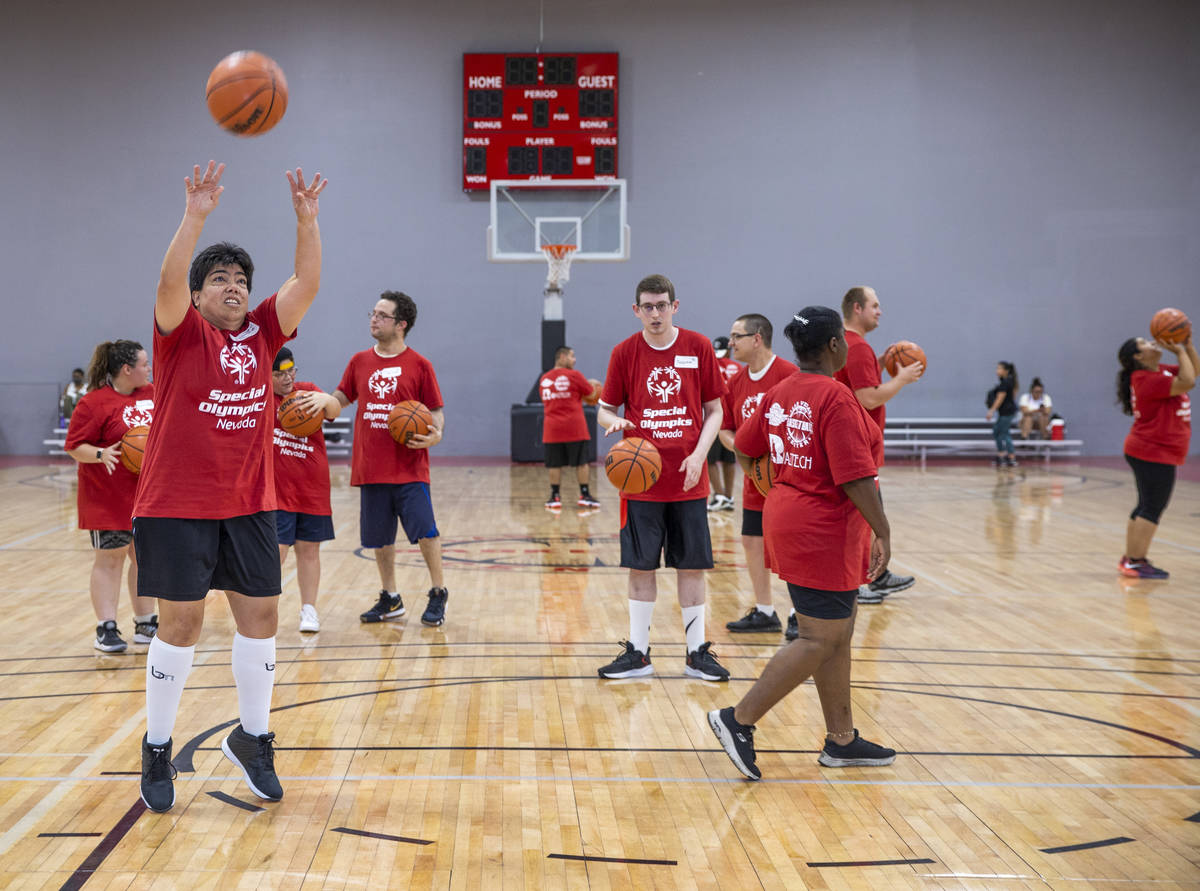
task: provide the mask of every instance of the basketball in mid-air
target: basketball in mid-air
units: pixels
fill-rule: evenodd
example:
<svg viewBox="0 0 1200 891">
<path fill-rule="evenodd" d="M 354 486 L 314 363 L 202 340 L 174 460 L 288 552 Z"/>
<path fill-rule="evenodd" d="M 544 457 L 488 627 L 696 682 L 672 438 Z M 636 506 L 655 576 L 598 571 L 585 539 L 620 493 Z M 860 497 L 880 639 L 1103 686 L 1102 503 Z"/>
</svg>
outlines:
<svg viewBox="0 0 1200 891">
<path fill-rule="evenodd" d="M 220 61 L 210 74 L 206 87 L 206 101 L 210 113 L 219 126 L 235 135 L 245 137 L 258 136 L 270 130 L 282 119 L 288 105 L 288 92 L 286 79 L 280 66 L 270 57 L 256 51 L 239 51 L 230 54 Z"/>
<path fill-rule="evenodd" d="M 126 469 L 135 474 L 139 474 L 142 465 L 147 438 L 149 433 L 149 426 L 139 425 L 128 429 L 122 437 L 121 442 L 121 449 L 119 453 L 120 460 Z"/>
<path fill-rule="evenodd" d="M 1191 323 L 1187 316 L 1180 310 L 1173 308 L 1164 308 L 1155 313 L 1150 324 L 1150 332 L 1155 341 L 1172 344 L 1184 342 L 1191 333 Z"/>
<path fill-rule="evenodd" d="M 280 427 L 289 433 L 297 437 L 307 437 L 321 429 L 324 421 L 324 411 L 319 411 L 312 415 L 306 413 L 299 403 L 300 394 L 307 391 L 294 390 L 282 400 L 277 412 L 277 420 Z"/>
<path fill-rule="evenodd" d="M 405 444 L 412 435 L 423 436 L 428 434 L 430 426 L 433 422 L 432 413 L 424 404 L 416 400 L 405 400 L 395 404 L 389 412 L 387 423 L 389 431 L 393 439 L 399 444 Z"/>
<path fill-rule="evenodd" d="M 926 356 L 923 350 L 916 344 L 910 341 L 898 341 L 887 348 L 883 357 L 883 363 L 889 374 L 894 377 L 897 373 L 899 368 L 910 365 L 916 362 L 926 365 Z"/>
<path fill-rule="evenodd" d="M 774 484 L 774 468 L 768 453 L 761 456 L 751 459 L 748 475 L 751 481 L 760 494 L 766 497 Z"/>
<path fill-rule="evenodd" d="M 659 451 L 650 441 L 639 437 L 627 437 L 614 444 L 605 459 L 605 472 L 611 483 L 622 492 L 626 494 L 641 494 L 650 488 L 658 479 L 661 473 L 662 461 Z"/>
<path fill-rule="evenodd" d="M 592 391 L 588 394 L 582 397 L 583 403 L 591 405 L 595 405 L 599 402 L 602 389 L 602 382 L 595 379 L 588 379 L 588 383 L 592 385 Z"/>
</svg>

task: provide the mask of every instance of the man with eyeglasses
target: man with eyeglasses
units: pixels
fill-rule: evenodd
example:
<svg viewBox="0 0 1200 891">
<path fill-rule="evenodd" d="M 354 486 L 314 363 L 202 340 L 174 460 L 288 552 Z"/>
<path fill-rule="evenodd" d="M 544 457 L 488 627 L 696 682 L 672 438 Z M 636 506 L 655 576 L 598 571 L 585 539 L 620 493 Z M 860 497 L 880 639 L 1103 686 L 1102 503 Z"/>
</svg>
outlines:
<svg viewBox="0 0 1200 891">
<path fill-rule="evenodd" d="M 282 428 L 276 419 L 273 436 L 276 501 L 275 519 L 281 569 L 291 548 L 295 548 L 297 577 L 301 600 L 299 631 L 313 634 L 321 629 L 316 607 L 320 578 L 320 543 L 335 538 L 332 520 L 330 475 L 323 432 L 321 428 L 306 436 L 297 436 Z M 272 371 L 275 417 L 284 398 L 299 392 L 296 403 L 309 418 L 321 413 L 325 420 L 337 418 L 342 407 L 334 395 L 323 393 L 313 382 L 296 382 L 297 371 L 292 351 L 285 346 L 276 355 Z"/>
<path fill-rule="evenodd" d="M 687 645 L 684 674 L 710 681 L 728 681 L 729 674 L 712 653 L 705 635 L 705 571 L 714 567 L 706 506 L 709 485 L 705 472 L 706 456 L 721 426 L 721 398 L 727 390 L 712 347 L 706 336 L 673 325 L 678 306 L 673 285 L 664 275 L 651 275 L 637 284 L 633 309 L 643 329 L 613 348 L 601 396 L 597 422 L 610 434 L 616 431 L 650 440 L 663 458 L 660 479 L 642 495 L 621 495 L 621 565 L 629 570 L 630 635 L 617 659 L 598 670 L 602 678 L 642 677 L 653 673 L 648 636 L 657 595 L 656 572 L 665 551 L 665 565 L 674 568 Z M 624 418 L 615 413 L 624 405 Z"/>
<path fill-rule="evenodd" d="M 729 390 L 723 400 L 723 417 L 719 440 L 733 450 L 736 430 L 753 416 L 766 391 L 799 370 L 794 364 L 772 352 L 773 327 L 767 317 L 752 313 L 739 316 L 732 324 L 729 339 L 733 358 L 745 364 L 729 382 Z M 745 476 L 743 484 L 741 537 L 755 602 L 744 618 L 726 623 L 726 629 L 736 633 L 780 632 L 783 628 L 771 595 L 771 576 L 765 565 L 762 516 L 766 500 L 749 478 Z M 793 640 L 800 636 L 794 606 L 787 622 L 786 639 Z"/>
<path fill-rule="evenodd" d="M 395 542 L 399 520 L 410 543 L 418 545 L 432 581 L 421 623 L 434 628 L 443 624 L 448 593 L 444 584 L 441 544 L 431 499 L 428 449 L 442 440 L 444 428 L 443 401 L 432 364 L 406 344 L 417 319 L 417 307 L 412 298 L 402 292 L 384 291 L 369 314 L 370 333 L 377 343 L 352 357 L 334 394 L 343 407 L 358 401 L 352 446 L 351 485 L 360 487 L 360 536 L 363 549 L 373 549 L 382 587 L 376 603 L 359 617 L 366 624 L 404 616 L 405 608 L 395 580 Z M 386 422 L 393 405 L 406 400 L 418 400 L 429 409 L 434 419 L 426 435 L 412 435 L 403 446 L 393 441 Z"/>
</svg>

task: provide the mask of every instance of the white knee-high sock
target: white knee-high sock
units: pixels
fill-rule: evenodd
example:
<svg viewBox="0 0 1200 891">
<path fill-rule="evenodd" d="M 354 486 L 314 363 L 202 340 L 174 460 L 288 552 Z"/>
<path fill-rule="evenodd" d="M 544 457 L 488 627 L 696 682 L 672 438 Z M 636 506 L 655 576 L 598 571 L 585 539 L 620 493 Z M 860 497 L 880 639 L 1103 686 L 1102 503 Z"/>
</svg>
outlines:
<svg viewBox="0 0 1200 891">
<path fill-rule="evenodd" d="M 146 684 L 147 730 L 147 741 L 151 744 L 162 745 L 171 739 L 183 690 L 193 662 L 194 646 L 179 647 L 168 644 L 156 635 L 151 641 L 147 653 Z"/>
<path fill-rule="evenodd" d="M 705 632 L 705 603 L 694 606 L 681 607 L 682 620 L 685 627 L 686 643 L 688 653 L 695 652 L 706 641 Z"/>
<path fill-rule="evenodd" d="M 270 711 L 275 673 L 275 638 L 257 639 L 244 637 L 239 633 L 235 633 L 232 650 L 232 667 L 238 695 L 240 720 L 244 731 L 254 737 L 268 732 Z"/>
<path fill-rule="evenodd" d="M 655 604 L 655 601 L 641 601 L 629 599 L 630 625 L 629 641 L 635 649 L 644 654 L 648 653 L 650 627 Z"/>
</svg>

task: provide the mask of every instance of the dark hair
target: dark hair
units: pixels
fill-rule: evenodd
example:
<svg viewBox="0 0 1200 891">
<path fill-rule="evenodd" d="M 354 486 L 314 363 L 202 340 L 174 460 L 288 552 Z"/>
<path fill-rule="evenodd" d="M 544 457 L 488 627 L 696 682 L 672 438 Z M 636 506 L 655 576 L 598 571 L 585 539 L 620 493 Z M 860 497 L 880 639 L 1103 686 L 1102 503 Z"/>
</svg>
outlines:
<svg viewBox="0 0 1200 891">
<path fill-rule="evenodd" d="M 764 345 L 768 348 L 772 346 L 773 328 L 771 323 L 765 316 L 755 313 L 748 313 L 740 316 L 734 320 L 744 322 L 745 332 L 750 335 L 759 334 Z"/>
<path fill-rule="evenodd" d="M 1137 357 L 1140 350 L 1137 337 L 1126 340 L 1118 349 L 1118 358 L 1121 368 L 1117 376 L 1117 401 L 1126 415 L 1133 415 L 1131 388 L 1131 378 L 1134 371 L 1142 369 Z"/>
<path fill-rule="evenodd" d="M 202 290 L 205 279 L 212 269 L 221 265 L 237 265 L 241 267 L 246 276 L 247 292 L 251 290 L 254 267 L 250 256 L 243 248 L 228 242 L 222 242 L 210 246 L 196 255 L 191 264 L 189 272 L 189 288 L 192 293 Z"/>
<path fill-rule="evenodd" d="M 844 328 L 842 319 L 835 310 L 827 307 L 809 306 L 796 313 L 784 330 L 784 334 L 792 344 L 798 361 L 804 361 L 814 357 L 827 347 L 831 339 L 844 336 Z"/>
<path fill-rule="evenodd" d="M 564 345 L 557 348 L 555 352 L 554 360 L 557 365 L 558 360 L 572 351 L 572 347 Z"/>
<path fill-rule="evenodd" d="M 853 307 L 857 305 L 865 307 L 867 303 L 867 288 L 859 286 L 849 289 L 843 297 L 841 305 L 843 319 L 848 320 L 853 317 Z"/>
<path fill-rule="evenodd" d="M 413 329 L 417 318 L 417 307 L 414 300 L 405 293 L 397 291 L 385 291 L 380 294 L 380 299 L 388 300 L 394 303 L 396 309 L 394 315 L 397 320 L 406 322 L 404 337 L 406 338 Z"/>
<path fill-rule="evenodd" d="M 110 383 L 110 379 L 118 374 L 125 365 L 133 366 L 137 363 L 138 353 L 144 349 L 140 343 L 128 340 L 119 340 L 97 344 L 89 366 L 88 381 L 90 390 L 96 390 Z"/>
<path fill-rule="evenodd" d="M 77 367 L 72 370 L 72 375 L 73 375 L 77 373 L 81 375 L 83 375 L 85 371 L 81 368 Z"/>
<path fill-rule="evenodd" d="M 1017 392 L 1019 388 L 1018 378 L 1015 366 L 1012 362 L 1001 360 L 996 364 L 1004 368 L 1006 375 L 1011 381 L 1013 393 Z"/>
<path fill-rule="evenodd" d="M 639 303 L 641 293 L 667 294 L 671 303 L 676 302 L 675 290 L 673 284 L 666 276 L 659 274 L 654 274 L 644 278 L 638 283 L 635 293 L 634 304 Z"/>
</svg>

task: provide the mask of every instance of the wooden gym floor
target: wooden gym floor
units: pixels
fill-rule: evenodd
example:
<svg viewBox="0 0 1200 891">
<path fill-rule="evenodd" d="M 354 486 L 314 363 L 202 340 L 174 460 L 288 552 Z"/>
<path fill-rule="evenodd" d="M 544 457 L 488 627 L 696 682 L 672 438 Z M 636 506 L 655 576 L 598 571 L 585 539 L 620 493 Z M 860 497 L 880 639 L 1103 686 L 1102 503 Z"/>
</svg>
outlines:
<svg viewBox="0 0 1200 891">
<path fill-rule="evenodd" d="M 397 555 L 407 618 L 369 627 L 357 621 L 378 588 L 373 558 L 357 549 L 357 500 L 344 465 L 333 468 L 336 539 L 324 547 L 320 634 L 300 637 L 294 563 L 285 566 L 273 722 L 285 798 L 278 804 L 258 803 L 220 752 L 219 741 L 237 712 L 229 661 L 232 627 L 222 598 L 214 594 L 175 732 L 177 805 L 165 816 L 145 811 L 137 793 L 145 647 L 112 657 L 92 650 L 88 536 L 75 529 L 73 468 L 61 459 L 8 459 L 0 469 L 0 676 L 0 888 L 378 888 L 1179 889 L 1200 887 L 1200 481 L 1180 481 L 1151 555 L 1173 574 L 1169 582 L 1132 582 L 1115 574 L 1133 490 L 1130 474 L 1115 461 L 997 471 L 979 464 L 886 467 L 882 486 L 895 533 L 893 569 L 918 576 L 916 587 L 859 611 L 853 680 L 856 723 L 866 736 L 899 750 L 890 768 L 829 770 L 815 764 L 823 730 L 814 689 L 806 683 L 758 725 L 760 784 L 742 781 L 706 726 L 705 712 L 736 701 L 781 642 L 780 636 L 734 636 L 722 627 L 748 610 L 736 513 L 711 518 L 717 566 L 709 580 L 709 637 L 734 679 L 724 686 L 682 677 L 682 634 L 672 579 L 664 574 L 652 637 L 653 678 L 603 683 L 595 675 L 628 632 L 624 574 L 618 564 L 617 501 L 606 481 L 595 487 L 604 506 L 596 513 L 546 512 L 544 470 L 528 466 L 435 461 L 433 487 L 451 591 L 444 629 L 420 626 L 427 577 L 415 548 Z M 127 638 L 132 629 L 124 593 L 118 620 Z"/>
</svg>

